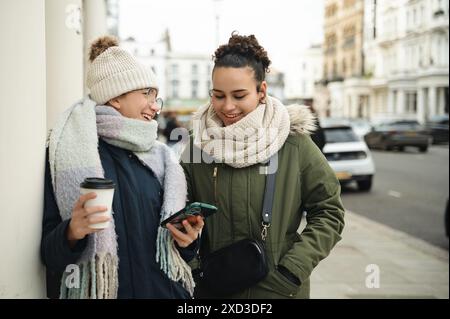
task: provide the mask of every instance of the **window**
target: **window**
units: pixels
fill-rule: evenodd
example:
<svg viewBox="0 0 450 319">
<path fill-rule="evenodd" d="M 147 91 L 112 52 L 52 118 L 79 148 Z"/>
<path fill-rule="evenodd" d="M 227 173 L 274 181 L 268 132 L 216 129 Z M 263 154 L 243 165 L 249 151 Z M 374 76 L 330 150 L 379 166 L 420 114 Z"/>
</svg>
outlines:
<svg viewBox="0 0 450 319">
<path fill-rule="evenodd" d="M 345 0 L 344 3 L 344 8 L 347 9 L 351 8 L 355 6 L 355 0 Z"/>
<path fill-rule="evenodd" d="M 193 75 L 197 75 L 198 73 L 198 66 L 197 64 L 193 64 L 191 67 L 191 71 Z"/>
<path fill-rule="evenodd" d="M 171 71 L 174 76 L 178 74 L 179 68 L 177 64 L 172 64 L 171 67 Z"/>
<path fill-rule="evenodd" d="M 331 54 L 335 52 L 337 39 L 336 40 L 336 35 L 335 33 L 331 33 L 326 35 L 325 44 L 325 49 L 326 47 L 325 53 L 327 54 Z"/>
<path fill-rule="evenodd" d="M 351 61 L 351 70 L 353 73 L 351 74 L 355 74 L 354 75 L 358 73 L 356 67 L 357 67 L 356 64 L 356 60 L 354 56 L 352 56 Z"/>
<path fill-rule="evenodd" d="M 337 10 L 337 5 L 335 4 L 331 4 L 333 5 L 328 6 L 325 11 L 325 16 L 328 18 L 332 17 L 336 14 Z"/>
<path fill-rule="evenodd" d="M 356 29 L 355 25 L 351 25 L 344 27 L 343 33 L 344 41 L 343 47 L 346 48 L 353 48 L 355 43 Z"/>
<path fill-rule="evenodd" d="M 417 93 L 415 92 L 407 92 L 406 95 L 406 112 L 409 113 L 416 113 L 417 111 Z"/>
<path fill-rule="evenodd" d="M 192 99 L 197 99 L 198 95 L 198 81 L 196 80 L 192 80 L 191 85 L 191 95 Z"/>
<path fill-rule="evenodd" d="M 177 80 L 173 80 L 171 81 L 172 91 L 172 98 L 177 99 L 179 96 L 179 81 Z"/>
</svg>

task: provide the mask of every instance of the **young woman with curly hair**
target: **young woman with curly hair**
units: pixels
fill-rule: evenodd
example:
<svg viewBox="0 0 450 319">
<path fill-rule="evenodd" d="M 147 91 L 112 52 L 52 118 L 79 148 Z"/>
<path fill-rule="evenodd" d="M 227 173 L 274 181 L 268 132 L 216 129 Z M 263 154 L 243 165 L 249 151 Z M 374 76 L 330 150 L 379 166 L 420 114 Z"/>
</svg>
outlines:
<svg viewBox="0 0 450 319">
<path fill-rule="evenodd" d="M 243 36 L 233 33 L 227 44 L 221 46 L 215 51 L 210 102 L 198 110 L 193 118 L 193 133 L 189 144 L 182 157 L 182 163 L 188 182 L 188 196 L 190 201 L 213 203 L 218 207 L 218 212 L 205 220 L 205 226 L 201 239 L 199 275 L 196 282 L 195 297 L 203 298 L 308 298 L 310 290 L 309 277 L 319 262 L 328 255 L 340 238 L 344 225 L 344 210 L 340 197 L 340 184 L 324 156 L 311 139 L 310 134 L 314 129 L 314 118 L 308 107 L 297 105 L 284 106 L 277 98 L 268 95 L 265 75 L 269 70 L 270 61 L 266 52 L 253 35 Z M 252 276 L 247 256 L 232 259 L 230 265 L 225 261 L 218 275 L 214 278 L 207 273 L 202 262 L 210 254 L 226 248 L 244 239 L 256 240 L 263 243 L 268 271 L 261 280 L 245 285 L 246 278 Z M 266 220 L 262 214 L 266 183 L 271 173 L 275 173 L 274 198 L 271 207 L 271 220 Z M 307 223 L 302 233 L 297 233 L 305 210 Z M 235 277 L 243 279 L 233 284 Z M 272 163 L 276 163 L 275 169 L 267 174 L 273 168 Z M 266 166 L 270 158 L 270 166 Z"/>
</svg>

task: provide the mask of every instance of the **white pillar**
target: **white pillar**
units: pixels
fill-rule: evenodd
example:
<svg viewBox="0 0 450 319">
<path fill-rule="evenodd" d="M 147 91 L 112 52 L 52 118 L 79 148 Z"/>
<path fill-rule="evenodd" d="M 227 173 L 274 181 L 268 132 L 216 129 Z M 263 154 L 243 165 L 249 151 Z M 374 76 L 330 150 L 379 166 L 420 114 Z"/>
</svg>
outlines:
<svg viewBox="0 0 450 319">
<path fill-rule="evenodd" d="M 85 76 L 89 64 L 89 60 L 88 53 L 92 41 L 101 36 L 106 35 L 107 31 L 106 14 L 106 0 L 83 0 L 83 24 L 84 46 L 84 52 L 85 56 L 84 61 L 84 70 Z M 87 90 L 85 87 L 85 93 Z"/>
<path fill-rule="evenodd" d="M 439 88 L 438 91 L 438 114 L 441 115 L 445 113 L 445 88 Z"/>
<path fill-rule="evenodd" d="M 368 119 L 372 119 L 376 113 L 379 95 L 379 94 L 377 91 L 373 90 L 370 94 L 368 100 L 369 98 L 369 103 L 368 101 L 369 106 Z"/>
<path fill-rule="evenodd" d="M 45 0 L 46 26 L 46 35 L 47 75 L 47 129 L 51 129 L 55 123 L 58 116 L 61 112 L 83 97 L 83 60 L 81 22 L 81 0 Z"/>
<path fill-rule="evenodd" d="M 435 87 L 430 87 L 429 90 L 429 98 L 428 105 L 429 109 L 428 113 L 430 117 L 436 115 L 437 109 L 437 97 L 436 99 L 437 93 L 437 88 Z"/>
<path fill-rule="evenodd" d="M 389 89 L 388 96 L 388 103 L 387 112 L 388 114 L 392 114 L 394 113 L 395 105 L 395 91 L 394 91 L 391 89 Z"/>
<path fill-rule="evenodd" d="M 418 87 L 417 92 L 417 121 L 418 119 L 419 123 L 423 123 L 426 121 L 425 104 L 425 100 L 424 89 L 420 87 Z"/>
<path fill-rule="evenodd" d="M 40 247 L 43 199 L 46 128 L 46 93 L 45 0 L 0 1 L 0 40 L 2 49 L 0 63 L 0 94 L 2 101 L 0 108 L 0 144 L 3 152 L 0 158 L 0 247 L 1 254 L 0 271 L 0 298 L 45 298 L 45 282 L 44 269 L 40 260 Z"/>
<path fill-rule="evenodd" d="M 401 116 L 405 114 L 405 102 L 406 104 L 405 97 L 405 92 L 403 89 L 399 89 L 397 95 L 397 101 L 396 114 Z"/>
</svg>

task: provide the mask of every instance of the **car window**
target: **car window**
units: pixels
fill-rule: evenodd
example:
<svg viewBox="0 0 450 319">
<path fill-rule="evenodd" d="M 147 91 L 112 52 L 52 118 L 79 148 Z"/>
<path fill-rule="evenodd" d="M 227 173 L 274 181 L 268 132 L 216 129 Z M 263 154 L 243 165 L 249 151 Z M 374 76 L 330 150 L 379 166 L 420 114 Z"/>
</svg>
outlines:
<svg viewBox="0 0 450 319">
<path fill-rule="evenodd" d="M 360 141 L 360 140 L 351 128 L 327 128 L 324 130 L 325 134 L 326 143 L 336 143 L 355 142 Z"/>
</svg>

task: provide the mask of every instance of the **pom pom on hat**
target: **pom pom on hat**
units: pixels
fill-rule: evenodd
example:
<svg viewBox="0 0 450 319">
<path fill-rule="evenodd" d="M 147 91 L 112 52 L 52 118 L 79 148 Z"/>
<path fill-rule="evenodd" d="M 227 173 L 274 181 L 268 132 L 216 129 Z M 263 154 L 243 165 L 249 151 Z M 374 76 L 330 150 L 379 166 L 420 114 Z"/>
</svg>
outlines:
<svg viewBox="0 0 450 319">
<path fill-rule="evenodd" d="M 142 64 L 132 55 L 127 51 L 119 47 L 119 42 L 115 37 L 109 36 L 104 36 L 95 40 L 91 45 L 89 55 L 91 63 L 87 72 L 87 87 L 89 88 L 91 97 L 97 104 L 101 105 L 106 104 L 109 100 L 131 91 L 150 87 L 158 89 L 158 86 L 155 75 L 150 68 Z"/>
<path fill-rule="evenodd" d="M 117 47 L 119 46 L 119 42 L 117 38 L 112 36 L 104 36 L 97 39 L 92 43 L 90 47 L 89 58 L 90 62 L 93 62 L 98 56 L 109 48 L 114 46 Z"/>
</svg>

